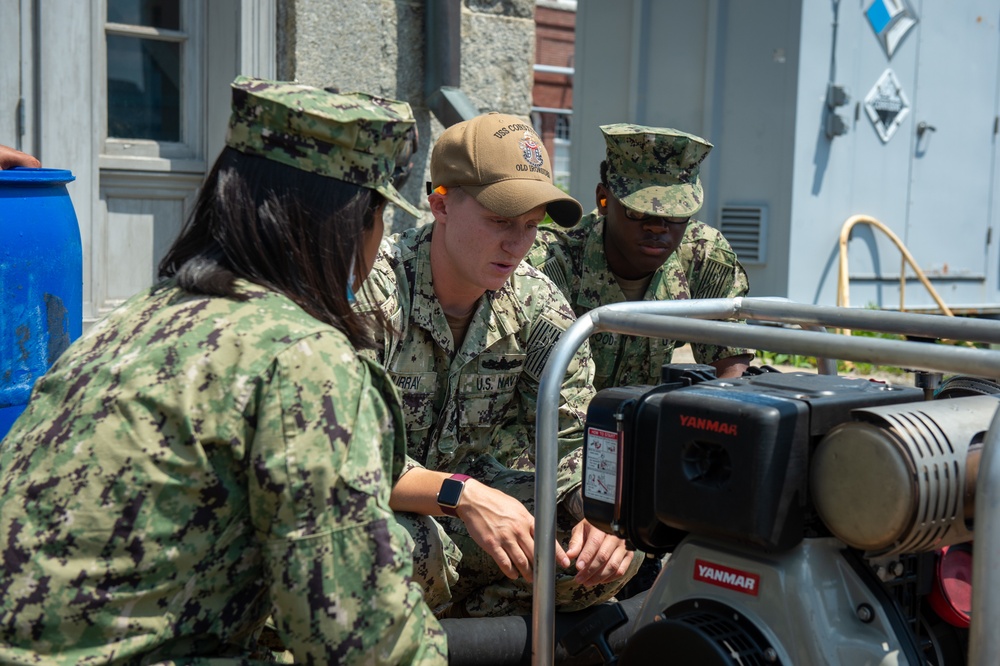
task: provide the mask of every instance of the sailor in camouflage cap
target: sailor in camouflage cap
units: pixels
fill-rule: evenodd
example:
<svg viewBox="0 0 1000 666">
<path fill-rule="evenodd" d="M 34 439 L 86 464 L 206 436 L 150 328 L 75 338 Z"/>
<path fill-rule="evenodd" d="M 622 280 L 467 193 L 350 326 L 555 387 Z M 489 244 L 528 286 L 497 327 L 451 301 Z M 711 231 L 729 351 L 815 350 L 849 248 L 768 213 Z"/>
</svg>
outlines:
<svg viewBox="0 0 1000 666">
<path fill-rule="evenodd" d="M 245 154 L 256 155 L 294 167 L 347 182 L 373 189 L 415 217 L 420 217 L 419 210 L 403 198 L 393 185 L 393 177 L 408 165 L 397 164 L 398 158 L 408 159 L 407 145 L 415 140 L 415 121 L 409 104 L 364 93 L 337 93 L 296 83 L 269 81 L 240 76 L 232 84 L 232 112 L 226 139 L 227 145 Z"/>
<path fill-rule="evenodd" d="M 699 176 L 700 166 L 713 146 L 700 137 L 676 130 L 621 123 L 601 126 L 607 148 L 607 186 L 623 205 L 633 211 L 657 217 L 690 217 L 702 208 L 703 192 Z"/>
<path fill-rule="evenodd" d="M 229 141 L 206 178 L 189 220 L 159 266 L 162 281 L 130 298 L 71 345 L 35 385 L 29 404 L 0 446 L 0 664 L 272 663 L 275 655 L 261 638 L 270 615 L 278 640 L 297 664 L 447 664 L 447 640 L 412 577 L 411 541 L 390 508 L 390 489 L 404 465 L 405 441 L 400 401 L 383 369 L 357 353 L 374 337 L 370 320 L 355 313 L 349 302 L 351 284 L 369 272 L 383 232 L 381 216 L 386 198 L 403 204 L 389 179 L 408 158 L 412 117 L 406 104 L 362 95 L 339 95 L 296 84 L 240 79 L 233 84 L 234 112 Z"/>
<path fill-rule="evenodd" d="M 698 136 L 673 129 L 622 123 L 601 126 L 606 145 L 606 158 L 600 165 L 601 180 L 596 186 L 596 209 L 566 233 L 550 229 L 541 230 L 526 260 L 543 271 L 560 286 L 578 316 L 602 305 L 628 301 L 737 297 L 748 293 L 748 279 L 732 248 L 718 230 L 690 218 L 702 208 L 704 197 L 699 171 L 713 144 Z M 660 383 L 660 367 L 671 360 L 676 341 L 604 333 L 590 338 L 596 368 L 594 388 Z M 752 358 L 751 350 L 698 344 L 692 346 L 696 362 L 714 365 L 721 377 L 740 376 Z"/>
</svg>

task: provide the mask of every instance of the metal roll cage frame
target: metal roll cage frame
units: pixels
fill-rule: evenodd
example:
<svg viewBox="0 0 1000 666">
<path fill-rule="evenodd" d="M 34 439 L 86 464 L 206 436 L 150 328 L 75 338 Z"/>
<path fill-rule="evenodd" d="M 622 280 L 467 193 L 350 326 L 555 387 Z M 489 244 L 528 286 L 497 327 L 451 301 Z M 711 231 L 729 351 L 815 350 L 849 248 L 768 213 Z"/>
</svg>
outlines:
<svg viewBox="0 0 1000 666">
<path fill-rule="evenodd" d="M 557 440 L 561 382 L 577 349 L 594 333 L 607 332 L 747 348 L 901 367 L 917 370 L 1000 378 L 1000 351 L 867 337 L 826 334 L 825 328 L 858 329 L 919 337 L 1000 344 L 1000 321 L 799 304 L 775 298 L 734 298 L 681 301 L 620 303 L 600 307 L 579 318 L 558 340 L 543 372 L 538 393 L 536 435 L 535 544 L 532 629 L 532 662 L 544 666 L 554 663 L 555 650 L 555 551 Z M 974 540 L 973 589 L 968 665 L 986 666 L 1000 663 L 1000 632 L 990 630 L 1000 624 L 1000 528 L 984 527 Z M 976 522 L 983 526 L 1000 525 L 1000 453 L 995 442 L 1000 436 L 1000 409 L 985 435 L 975 500 Z M 772 326 L 751 326 L 719 320 L 727 319 L 799 325 L 803 330 Z M 821 372 L 836 373 L 831 361 L 820 361 Z"/>
</svg>

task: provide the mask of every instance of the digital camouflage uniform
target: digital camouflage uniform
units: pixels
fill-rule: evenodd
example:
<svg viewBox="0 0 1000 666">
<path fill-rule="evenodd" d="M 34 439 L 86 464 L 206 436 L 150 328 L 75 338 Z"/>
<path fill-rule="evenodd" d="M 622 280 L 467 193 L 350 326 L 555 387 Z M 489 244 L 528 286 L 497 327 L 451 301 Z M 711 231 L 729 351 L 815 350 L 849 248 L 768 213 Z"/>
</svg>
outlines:
<svg viewBox="0 0 1000 666">
<path fill-rule="evenodd" d="M 48 664 L 159 663 L 250 663 L 273 656 L 256 643 L 267 616 L 297 660 L 310 663 L 446 664 L 446 638 L 411 578 L 411 540 L 389 509 L 389 492 L 404 463 L 405 439 L 398 397 L 381 368 L 358 355 L 344 334 L 308 315 L 288 298 L 241 280 L 234 287 L 247 300 L 191 295 L 168 280 L 123 304 L 69 348 L 34 388 L 31 401 L 0 446 L 0 663 Z M 334 95 L 304 86 L 239 78 L 233 84 L 233 113 L 227 145 L 238 150 L 375 189 L 401 201 L 389 179 L 414 123 L 408 104 L 361 95 Z"/>
<path fill-rule="evenodd" d="M 358 356 L 341 332 L 315 320 L 283 296 L 241 283 L 247 302 L 188 294 L 169 283 L 133 298 L 77 341 L 37 384 L 30 403 L 0 447 L 0 529 L 4 574 L 0 579 L 0 662 L 73 664 L 136 660 L 148 663 L 204 657 L 251 659 L 256 634 L 271 611 L 280 635 L 298 659 L 327 663 L 445 663 L 445 638 L 410 580 L 409 536 L 394 520 L 388 502 L 390 484 L 402 467 L 405 447 L 396 398 L 381 369 Z"/>
<path fill-rule="evenodd" d="M 604 218 L 593 212 L 583 218 L 577 227 L 564 232 L 550 228 L 541 229 L 526 259 L 552 279 L 568 298 L 578 317 L 601 305 L 626 301 L 625 295 L 608 267 L 604 250 Z M 699 298 L 727 298 L 745 296 L 748 290 L 747 276 L 731 247 L 719 231 L 700 222 L 693 221 L 688 224 L 681 245 L 653 275 L 643 300 L 673 300 Z M 601 332 L 589 338 L 595 365 L 594 388 L 660 383 L 660 367 L 671 360 L 677 341 Z M 709 363 L 731 356 L 754 353 L 749 349 L 693 344 L 692 349 L 696 362 Z"/>
<path fill-rule="evenodd" d="M 500 290 L 486 293 L 480 300 L 460 349 L 456 353 L 450 330 L 431 283 L 430 244 L 433 224 L 385 240 L 367 284 L 398 334 L 387 337 L 378 355 L 402 396 L 408 441 L 407 469 L 419 467 L 440 471 L 465 473 L 520 500 L 533 510 L 535 419 L 539 379 L 553 344 L 574 318 L 565 300 L 548 279 L 523 263 Z M 434 607 L 454 599 L 451 614 L 481 616 L 531 612 L 531 584 L 522 578 L 510 582 L 491 559 L 470 537 L 461 520 L 447 517 L 431 518 L 400 513 L 400 519 L 416 537 L 415 576 L 423 581 L 427 602 Z M 563 380 L 559 413 L 559 462 L 557 488 L 559 501 L 580 485 L 580 449 L 587 406 L 593 395 L 589 351 L 585 344 L 576 354 Z M 584 589 L 572 581 L 572 570 L 557 572 L 557 606 L 566 611 L 581 608 L 611 597 L 628 579 Z M 561 508 L 557 517 L 560 538 L 565 546 L 575 521 Z"/>
</svg>

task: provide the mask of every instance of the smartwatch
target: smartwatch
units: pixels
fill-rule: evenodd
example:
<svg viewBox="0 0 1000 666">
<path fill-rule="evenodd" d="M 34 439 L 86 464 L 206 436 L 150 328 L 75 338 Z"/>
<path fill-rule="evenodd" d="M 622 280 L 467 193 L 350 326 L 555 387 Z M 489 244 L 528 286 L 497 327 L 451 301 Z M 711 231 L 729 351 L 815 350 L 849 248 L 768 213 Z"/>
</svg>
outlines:
<svg viewBox="0 0 1000 666">
<path fill-rule="evenodd" d="M 472 477 L 464 474 L 454 474 L 443 481 L 437 496 L 437 503 L 444 514 L 453 517 L 457 517 L 457 507 L 460 501 L 464 488 L 465 482 Z"/>
</svg>

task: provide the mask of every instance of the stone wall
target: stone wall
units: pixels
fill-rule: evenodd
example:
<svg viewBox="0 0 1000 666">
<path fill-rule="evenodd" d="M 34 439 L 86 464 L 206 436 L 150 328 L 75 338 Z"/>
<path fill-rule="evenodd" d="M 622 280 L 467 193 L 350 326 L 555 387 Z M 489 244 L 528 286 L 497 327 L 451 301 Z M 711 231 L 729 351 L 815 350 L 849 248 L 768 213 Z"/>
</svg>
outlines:
<svg viewBox="0 0 1000 666">
<path fill-rule="evenodd" d="M 427 211 L 424 182 L 428 179 L 429 147 L 444 128 L 429 111 L 424 100 L 425 25 L 425 0 L 280 0 L 278 14 L 278 77 L 315 85 L 368 92 L 409 101 L 415 113 L 421 145 L 411 177 L 401 193 Z M 461 88 L 480 112 L 495 110 L 528 118 L 530 113 L 535 41 L 534 0 L 462 0 L 462 37 Z M 429 213 L 419 222 L 391 206 L 386 218 L 387 228 L 397 231 L 430 221 Z"/>
</svg>

